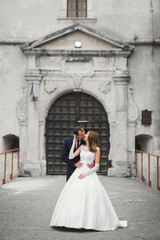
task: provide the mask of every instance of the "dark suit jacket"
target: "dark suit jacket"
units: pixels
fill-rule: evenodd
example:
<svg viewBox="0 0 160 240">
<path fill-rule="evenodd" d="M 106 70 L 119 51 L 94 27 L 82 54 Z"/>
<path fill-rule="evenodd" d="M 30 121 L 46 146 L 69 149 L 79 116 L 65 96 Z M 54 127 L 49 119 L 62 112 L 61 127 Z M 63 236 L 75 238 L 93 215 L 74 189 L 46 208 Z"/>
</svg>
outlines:
<svg viewBox="0 0 160 240">
<path fill-rule="evenodd" d="M 62 150 L 62 161 L 64 161 L 67 165 L 67 181 L 75 170 L 77 168 L 73 165 L 76 163 L 80 160 L 80 156 L 78 156 L 75 158 L 71 160 L 69 158 L 69 154 L 73 141 L 74 136 L 70 136 L 72 137 L 69 137 L 65 139 L 64 138 L 64 142 Z M 82 139 L 80 145 L 84 144 L 86 142 L 83 140 Z"/>
</svg>

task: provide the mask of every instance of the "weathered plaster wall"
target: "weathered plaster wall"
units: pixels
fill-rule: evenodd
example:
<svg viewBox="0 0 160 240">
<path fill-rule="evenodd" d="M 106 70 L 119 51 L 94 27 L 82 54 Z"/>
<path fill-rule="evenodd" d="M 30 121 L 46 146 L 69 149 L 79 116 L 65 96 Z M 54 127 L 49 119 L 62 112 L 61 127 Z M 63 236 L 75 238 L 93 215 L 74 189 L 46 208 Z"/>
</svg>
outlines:
<svg viewBox="0 0 160 240">
<path fill-rule="evenodd" d="M 140 0 L 142 1 L 134 0 L 136 1 L 128 0 L 102 0 L 100 5 L 99 1 L 94 1 L 94 6 L 96 10 L 96 16 L 98 20 L 96 26 L 102 30 L 116 36 L 121 39 L 132 40 L 136 37 L 138 39 L 148 39 L 153 37 L 157 38 L 160 36 L 160 32 L 159 28 L 157 24 L 160 20 L 160 2 L 157 0 Z"/>
<path fill-rule="evenodd" d="M 157 65 L 160 60 L 160 48 L 155 46 L 156 47 L 148 46 L 137 46 L 132 56 L 129 60 L 129 69 L 131 77 L 131 84 L 133 87 L 133 97 L 139 109 L 140 116 L 139 117 L 137 126 L 136 135 L 145 134 L 149 135 L 154 136 L 154 148 L 153 150 L 155 154 L 160 154 L 160 116 L 160 106 L 159 108 L 160 96 L 159 94 L 160 90 L 160 84 L 159 80 L 160 72 L 160 67 Z M 152 112 L 152 124 L 149 128 L 141 124 L 141 111 L 146 109 Z"/>
<path fill-rule="evenodd" d="M 0 152 L 2 149 L 2 137 L 8 134 L 13 134 L 19 136 L 19 127 L 18 120 L 16 115 L 17 109 L 17 103 L 19 102 L 23 95 L 23 93 L 22 89 L 25 85 L 25 81 L 24 76 L 26 69 L 26 59 L 22 52 L 19 48 L 18 46 L 11 46 L 1 45 L 0 48 L 0 127 L 0 132 L 1 136 L 0 141 Z"/>
<path fill-rule="evenodd" d="M 59 11 L 61 7 L 61 1 L 50 0 L 44 1 L 46 0 L 23 0 L 25 1 L 17 0 L 14 1 L 10 0 L 0 0 L 0 20 L 1 28 L 0 39 L 19 39 L 17 40 L 26 39 L 34 39 L 42 36 L 51 32 L 56 28 Z"/>
<path fill-rule="evenodd" d="M 93 26 L 98 30 L 116 37 L 123 40 L 134 40 L 134 38 L 141 39 L 146 39 L 159 38 L 160 34 L 159 24 L 160 18 L 160 2 L 157 0 L 120 0 L 102 0 L 100 1 L 90 0 L 89 8 L 92 8 L 93 17 L 97 21 L 82 21 L 93 27 Z M 72 20 L 65 20 L 60 18 L 62 10 L 65 12 L 66 0 L 43 0 L 17 0 L 13 1 L 9 0 L 0 0 L 0 24 L 1 26 L 0 39 L 15 39 L 19 40 L 36 39 L 42 37 L 42 36 L 74 23 L 76 22 Z"/>
</svg>

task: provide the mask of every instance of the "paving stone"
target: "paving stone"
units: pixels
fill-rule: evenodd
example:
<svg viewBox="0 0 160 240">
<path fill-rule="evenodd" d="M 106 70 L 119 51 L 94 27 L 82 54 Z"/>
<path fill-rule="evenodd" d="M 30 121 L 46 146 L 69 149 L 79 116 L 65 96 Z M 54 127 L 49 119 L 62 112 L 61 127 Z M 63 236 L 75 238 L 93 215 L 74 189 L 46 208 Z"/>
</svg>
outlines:
<svg viewBox="0 0 160 240">
<path fill-rule="evenodd" d="M 120 220 L 128 220 L 128 227 L 124 229 L 119 228 L 113 231 L 101 232 L 90 230 L 81 230 L 62 228 L 50 228 L 49 225 L 53 210 L 59 195 L 65 183 L 65 176 L 45 176 L 43 177 L 37 177 L 33 178 L 29 177 L 25 178 L 17 178 L 10 182 L 0 187 L 0 240 L 52 240 L 66 240 L 79 239 L 88 240 L 93 239 L 104 240 L 160 240 L 160 192 L 148 187 L 138 179 L 122 178 L 116 178 L 103 176 L 99 176 L 101 181 L 109 196 Z"/>
</svg>

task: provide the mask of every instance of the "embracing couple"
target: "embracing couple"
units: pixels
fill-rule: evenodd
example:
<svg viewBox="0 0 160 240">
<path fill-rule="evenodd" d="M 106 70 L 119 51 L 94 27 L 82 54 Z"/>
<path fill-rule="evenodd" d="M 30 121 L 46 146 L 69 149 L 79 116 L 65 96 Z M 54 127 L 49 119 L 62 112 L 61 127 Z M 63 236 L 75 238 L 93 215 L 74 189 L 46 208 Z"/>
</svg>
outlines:
<svg viewBox="0 0 160 240">
<path fill-rule="evenodd" d="M 59 197 L 56 205 L 54 209 L 50 224 L 51 227 L 63 227 L 81 229 L 91 229 L 101 231 L 113 230 L 119 227 L 127 227 L 127 221 L 120 221 L 105 190 L 98 177 L 96 172 L 99 168 L 100 160 L 99 135 L 93 131 L 88 131 L 85 135 L 84 129 L 80 127 L 76 127 L 74 130 L 74 135 L 64 140 L 64 143 L 62 151 L 62 159 L 67 165 L 67 181 Z"/>
<path fill-rule="evenodd" d="M 74 133 L 74 135 L 69 137 L 64 140 L 64 142 L 62 150 L 62 159 L 67 165 L 67 175 L 66 173 L 67 180 L 68 182 L 68 180 L 75 170 L 76 168 L 80 168 L 83 164 L 80 160 L 80 155 L 77 156 L 72 159 L 69 159 L 69 155 L 71 148 L 73 144 L 73 142 L 75 142 L 74 147 L 74 152 L 82 145 L 86 145 L 86 138 L 85 134 L 84 129 L 78 126 L 79 127 L 75 127 L 73 131 Z M 94 164 L 94 162 L 90 164 L 88 164 L 88 166 L 90 169 L 93 168 Z"/>
</svg>

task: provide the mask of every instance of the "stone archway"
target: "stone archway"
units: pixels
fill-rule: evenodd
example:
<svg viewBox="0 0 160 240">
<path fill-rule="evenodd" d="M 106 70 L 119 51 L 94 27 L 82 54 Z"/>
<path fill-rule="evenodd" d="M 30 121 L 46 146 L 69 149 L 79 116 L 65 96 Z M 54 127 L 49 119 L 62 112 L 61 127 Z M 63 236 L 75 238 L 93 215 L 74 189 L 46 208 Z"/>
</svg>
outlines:
<svg viewBox="0 0 160 240">
<path fill-rule="evenodd" d="M 101 160 L 100 168 L 99 173 L 106 175 L 108 170 L 108 157 L 110 145 L 109 142 L 109 127 L 108 118 L 106 113 L 101 103 L 96 99 L 90 95 L 82 92 L 71 92 L 61 96 L 54 102 L 49 111 L 46 120 L 46 155 L 47 163 L 46 170 L 48 175 L 57 174 L 66 174 L 66 165 L 61 159 L 61 151 L 64 139 L 64 138 L 69 136 L 73 134 L 73 127 L 77 125 L 84 127 L 85 131 L 92 130 L 98 132 L 100 136 Z"/>
<path fill-rule="evenodd" d="M 128 84 L 130 80 L 127 64 L 128 59 L 135 47 L 116 39 L 111 38 L 87 26 L 77 23 L 73 25 L 48 35 L 31 43 L 24 44 L 21 48 L 27 57 L 28 65 L 25 76 L 26 80 L 26 96 L 28 96 L 33 85 L 35 101 L 31 102 L 24 96 L 18 107 L 18 115 L 20 126 L 20 130 L 21 148 L 20 155 L 22 167 L 30 171 L 32 175 L 49 174 L 56 168 L 54 174 L 65 173 L 65 164 L 60 163 L 60 151 L 64 137 L 70 135 L 70 132 L 65 133 L 63 129 L 59 128 L 59 132 L 63 130 L 58 148 L 54 148 L 58 155 L 57 164 L 53 165 L 53 160 L 48 160 L 48 155 L 52 159 L 55 154 L 52 150 L 55 143 L 52 141 L 57 137 L 56 135 L 48 141 L 48 149 L 45 154 L 45 140 L 44 136 L 45 130 L 45 124 L 56 133 L 57 129 L 49 119 L 52 107 L 51 107 L 46 121 L 45 116 L 46 106 L 60 94 L 72 91 L 73 95 L 77 93 L 80 95 L 85 92 L 97 97 L 103 104 L 104 108 L 101 106 L 105 113 L 107 125 L 109 117 L 110 133 L 110 153 L 109 148 L 103 158 L 108 160 L 108 153 L 110 162 L 112 162 L 112 166 L 107 170 L 108 164 L 101 164 L 101 173 L 108 173 L 109 176 L 130 176 L 129 168 L 134 168 L 134 149 L 136 118 L 132 113 L 134 108 L 133 100 L 131 96 L 131 89 L 128 89 Z M 71 116 L 69 119 L 72 125 L 81 125 L 85 127 L 90 128 L 87 124 L 91 123 L 90 119 L 85 120 L 85 116 L 81 123 L 77 117 L 77 123 L 73 117 L 73 123 Z M 77 48 L 75 44 L 77 40 L 82 43 L 81 48 Z M 56 124 L 62 120 L 65 115 L 63 114 Z M 109 133 L 105 141 L 107 141 L 109 147 Z M 63 107 L 57 107 L 57 111 L 63 110 Z M 53 111 L 52 117 L 59 115 Z M 47 159 L 47 166 L 51 168 L 46 171 L 46 161 Z M 96 130 L 96 126 L 91 126 L 92 130 Z M 97 122 L 98 129 L 102 128 Z M 97 115 L 92 113 L 91 117 Z M 66 124 L 68 117 L 63 124 Z M 107 115 L 104 109 L 107 109 Z M 50 136 L 49 132 L 46 137 Z M 74 114 L 77 114 L 76 109 Z"/>
</svg>

